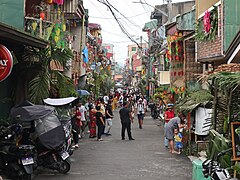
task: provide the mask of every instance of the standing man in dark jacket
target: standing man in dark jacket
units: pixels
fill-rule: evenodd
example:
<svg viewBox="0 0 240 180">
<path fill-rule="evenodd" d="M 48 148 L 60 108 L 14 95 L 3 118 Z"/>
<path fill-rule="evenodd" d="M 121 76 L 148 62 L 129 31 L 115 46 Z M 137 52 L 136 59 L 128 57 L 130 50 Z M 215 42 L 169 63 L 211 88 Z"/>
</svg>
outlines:
<svg viewBox="0 0 240 180">
<path fill-rule="evenodd" d="M 129 140 L 134 140 L 136 139 L 132 138 L 131 131 L 131 123 L 133 123 L 133 120 L 131 112 L 127 107 L 128 107 L 128 103 L 127 102 L 123 102 L 123 108 L 121 108 L 119 112 L 122 126 L 122 129 L 121 134 L 122 140 L 125 140 L 125 131 L 127 128 L 127 132 L 128 134 Z"/>
</svg>

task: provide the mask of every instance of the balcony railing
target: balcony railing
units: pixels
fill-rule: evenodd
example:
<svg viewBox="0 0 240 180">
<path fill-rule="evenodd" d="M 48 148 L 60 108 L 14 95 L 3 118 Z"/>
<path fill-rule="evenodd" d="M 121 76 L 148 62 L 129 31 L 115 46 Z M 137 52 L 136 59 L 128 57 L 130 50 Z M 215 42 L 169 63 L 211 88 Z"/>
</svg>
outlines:
<svg viewBox="0 0 240 180">
<path fill-rule="evenodd" d="M 75 18 L 77 17 L 81 19 L 85 13 L 85 12 L 83 4 L 83 0 L 65 0 L 63 6 L 61 7 L 61 11 L 64 12 L 66 18 L 69 19 Z M 72 16 L 74 14 L 77 16 Z"/>
<path fill-rule="evenodd" d="M 25 17 L 25 31 L 31 34 L 36 37 L 42 38 L 48 41 L 51 34 L 54 24 L 52 22 L 40 19 L 41 18 Z"/>
</svg>

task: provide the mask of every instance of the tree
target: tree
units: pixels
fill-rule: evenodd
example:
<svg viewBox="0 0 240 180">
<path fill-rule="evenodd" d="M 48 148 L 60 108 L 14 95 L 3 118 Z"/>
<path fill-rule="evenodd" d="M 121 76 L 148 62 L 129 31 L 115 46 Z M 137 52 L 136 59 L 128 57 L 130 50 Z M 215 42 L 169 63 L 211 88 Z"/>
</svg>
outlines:
<svg viewBox="0 0 240 180">
<path fill-rule="evenodd" d="M 61 49 L 51 46 L 48 47 L 39 51 L 37 51 L 33 49 L 26 54 L 25 55 L 31 53 L 31 56 L 34 57 L 40 61 L 40 68 L 37 69 L 37 75 L 30 81 L 29 86 L 29 100 L 32 102 L 37 104 L 42 103 L 42 100 L 48 97 L 65 97 L 70 96 L 75 94 L 75 91 L 72 79 L 66 76 L 61 72 L 60 71 L 51 69 L 50 63 L 53 59 L 54 60 L 58 63 L 65 69 L 68 67 L 66 65 L 68 60 L 73 57 L 72 51 L 68 48 L 65 48 Z"/>
</svg>

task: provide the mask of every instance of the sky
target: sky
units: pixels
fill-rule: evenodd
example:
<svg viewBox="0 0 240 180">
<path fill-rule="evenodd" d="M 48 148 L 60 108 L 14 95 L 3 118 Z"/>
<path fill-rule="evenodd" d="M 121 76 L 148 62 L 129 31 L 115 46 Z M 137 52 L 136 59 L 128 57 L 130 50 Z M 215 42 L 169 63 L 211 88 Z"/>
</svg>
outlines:
<svg viewBox="0 0 240 180">
<path fill-rule="evenodd" d="M 134 44 L 121 30 L 119 26 L 110 11 L 105 5 L 101 3 L 96 0 L 83 0 L 84 8 L 89 10 L 89 23 L 96 23 L 100 24 L 102 29 L 102 33 L 103 43 L 110 43 L 114 45 L 114 49 L 113 47 L 115 61 L 122 65 L 123 65 L 127 57 L 127 46 L 133 44 Z M 140 36 L 144 37 L 143 38 L 143 43 L 148 40 L 146 32 L 143 32 L 142 29 L 145 23 L 151 21 L 150 18 L 151 12 L 155 9 L 151 6 L 159 5 L 163 4 L 163 0 L 142 0 L 142 2 L 147 2 L 149 5 L 138 3 L 132 3 L 135 2 L 139 2 L 139 0 L 108 0 L 120 13 L 124 15 L 124 17 L 116 13 L 117 17 L 121 18 L 120 21 L 129 34 L 140 44 Z M 172 0 L 172 2 L 180 2 L 187 1 L 189 0 Z"/>
</svg>

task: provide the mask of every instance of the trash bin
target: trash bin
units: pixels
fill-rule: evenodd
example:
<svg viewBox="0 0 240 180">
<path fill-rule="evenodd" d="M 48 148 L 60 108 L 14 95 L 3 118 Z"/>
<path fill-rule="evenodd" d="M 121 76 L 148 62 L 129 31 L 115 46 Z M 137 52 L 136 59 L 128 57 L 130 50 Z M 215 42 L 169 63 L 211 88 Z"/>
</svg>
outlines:
<svg viewBox="0 0 240 180">
<path fill-rule="evenodd" d="M 206 178 L 204 176 L 202 172 L 203 168 L 202 167 L 202 161 L 199 159 L 195 160 L 191 163 L 193 164 L 192 180 L 210 180 L 210 177 Z"/>
</svg>

